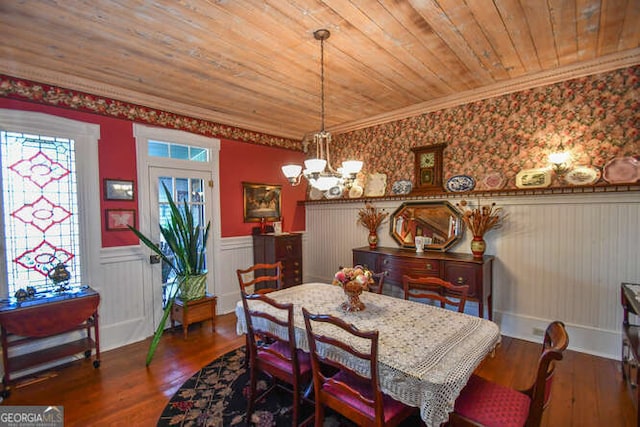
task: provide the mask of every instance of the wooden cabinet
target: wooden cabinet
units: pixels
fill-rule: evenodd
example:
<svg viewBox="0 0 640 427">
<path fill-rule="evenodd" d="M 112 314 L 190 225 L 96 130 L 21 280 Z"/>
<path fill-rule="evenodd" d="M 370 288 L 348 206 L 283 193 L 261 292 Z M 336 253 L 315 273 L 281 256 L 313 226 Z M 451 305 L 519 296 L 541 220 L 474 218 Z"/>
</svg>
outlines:
<svg viewBox="0 0 640 427">
<path fill-rule="evenodd" d="M 390 284 L 402 288 L 402 275 L 417 276 L 434 276 L 456 284 L 469 285 L 469 300 L 478 301 L 480 317 L 484 317 L 486 304 L 488 318 L 492 320 L 492 272 L 493 256 L 485 256 L 481 259 L 474 259 L 472 255 L 455 253 L 433 252 L 428 251 L 421 253 L 405 249 L 380 247 L 372 251 L 367 247 L 353 249 L 353 263 L 364 265 L 376 272 L 385 272 L 385 285 Z"/>
<path fill-rule="evenodd" d="M 283 287 L 288 287 L 301 284 L 303 276 L 302 263 L 302 235 L 299 233 L 292 233 L 278 234 L 268 233 L 253 236 L 253 243 L 254 263 L 274 263 L 278 261 L 282 261 L 283 271 Z"/>
<path fill-rule="evenodd" d="M 88 359 L 92 352 L 95 347 L 95 358 L 93 365 L 97 368 L 100 364 L 98 309 L 100 295 L 91 288 L 87 287 L 66 292 L 40 296 L 20 302 L 10 302 L 0 305 L 0 325 L 4 372 L 3 383 L 4 387 L 3 394 L 8 396 L 8 390 L 11 380 L 11 373 L 59 359 L 81 353 Z M 14 354 L 15 347 L 57 335 L 65 334 L 74 331 L 86 331 L 86 336 L 77 340 L 25 354 Z M 93 328 L 93 339 L 90 333 Z"/>
<path fill-rule="evenodd" d="M 205 297 L 195 300 L 184 302 L 180 298 L 176 298 L 172 307 L 171 314 L 171 326 L 175 328 L 175 321 L 181 323 L 183 330 L 184 339 L 186 340 L 188 335 L 188 327 L 190 324 L 207 320 L 211 320 L 212 331 L 215 331 L 215 321 L 217 297 L 206 293 Z"/>
</svg>

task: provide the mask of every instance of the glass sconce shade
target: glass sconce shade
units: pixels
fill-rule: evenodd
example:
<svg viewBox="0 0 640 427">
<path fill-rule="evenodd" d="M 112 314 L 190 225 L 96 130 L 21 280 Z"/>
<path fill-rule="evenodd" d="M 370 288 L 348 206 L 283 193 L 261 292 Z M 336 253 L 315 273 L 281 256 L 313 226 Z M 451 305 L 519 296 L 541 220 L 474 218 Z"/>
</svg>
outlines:
<svg viewBox="0 0 640 427">
<path fill-rule="evenodd" d="M 319 173 L 323 172 L 327 163 L 327 161 L 323 159 L 309 159 L 304 161 L 305 166 L 307 171 L 310 173 Z"/>
<path fill-rule="evenodd" d="M 346 161 L 342 162 L 342 165 L 343 173 L 348 174 L 357 174 L 361 170 L 363 166 L 363 162 L 362 161 L 354 160 L 348 160 L 350 161 Z"/>
<path fill-rule="evenodd" d="M 294 164 L 288 164 L 290 165 L 285 165 L 281 167 L 282 171 L 285 176 L 285 177 L 289 179 L 298 177 L 302 171 L 302 166 Z"/>
</svg>

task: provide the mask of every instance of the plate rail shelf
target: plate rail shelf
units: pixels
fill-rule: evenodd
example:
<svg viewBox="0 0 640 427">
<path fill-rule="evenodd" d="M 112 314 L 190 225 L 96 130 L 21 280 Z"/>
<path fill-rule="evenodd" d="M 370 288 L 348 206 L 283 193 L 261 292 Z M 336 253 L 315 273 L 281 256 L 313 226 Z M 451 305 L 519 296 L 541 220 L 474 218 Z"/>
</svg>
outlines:
<svg viewBox="0 0 640 427">
<path fill-rule="evenodd" d="M 382 201 L 387 200 L 416 200 L 441 199 L 473 197 L 524 196 L 530 196 L 568 194 L 591 194 L 631 192 L 640 191 L 640 183 L 632 183 L 634 184 L 612 185 L 576 186 L 552 187 L 529 189 L 510 189 L 486 190 L 463 192 L 445 192 L 412 193 L 405 195 L 388 195 L 376 197 L 346 198 L 341 198 L 314 200 L 306 200 L 298 201 L 298 205 L 309 205 L 333 203 L 360 203 L 363 201 L 378 200 Z"/>
</svg>

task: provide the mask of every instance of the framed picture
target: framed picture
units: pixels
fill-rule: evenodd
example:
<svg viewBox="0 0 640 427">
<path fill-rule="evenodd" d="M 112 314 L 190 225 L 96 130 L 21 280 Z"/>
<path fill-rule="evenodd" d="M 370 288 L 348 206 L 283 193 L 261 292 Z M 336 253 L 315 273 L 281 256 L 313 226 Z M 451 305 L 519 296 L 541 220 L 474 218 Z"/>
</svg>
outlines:
<svg viewBox="0 0 640 427">
<path fill-rule="evenodd" d="M 260 222 L 264 218 L 265 221 L 278 221 L 281 216 L 281 185 L 260 184 L 243 182 L 244 222 Z"/>
<path fill-rule="evenodd" d="M 114 231 L 129 230 L 128 226 L 135 226 L 135 218 L 136 212 L 132 209 L 106 209 L 105 212 L 105 219 L 106 229 L 110 231 Z"/>
<path fill-rule="evenodd" d="M 104 179 L 104 196 L 105 200 L 128 200 L 130 201 L 134 200 L 134 190 L 133 186 L 134 182 L 127 180 L 120 180 Z"/>
</svg>

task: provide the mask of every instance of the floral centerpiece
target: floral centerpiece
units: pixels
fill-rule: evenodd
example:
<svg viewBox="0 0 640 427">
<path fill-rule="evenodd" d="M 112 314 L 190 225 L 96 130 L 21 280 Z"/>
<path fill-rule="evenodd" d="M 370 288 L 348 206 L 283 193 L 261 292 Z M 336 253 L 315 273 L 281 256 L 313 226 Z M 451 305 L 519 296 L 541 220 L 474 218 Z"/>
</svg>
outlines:
<svg viewBox="0 0 640 427">
<path fill-rule="evenodd" d="M 357 223 L 363 226 L 369 230 L 368 242 L 370 249 L 376 249 L 378 241 L 377 230 L 387 217 L 389 213 L 374 207 L 371 203 L 366 203 L 364 208 L 358 212 L 358 216 Z"/>
<path fill-rule="evenodd" d="M 484 236 L 488 231 L 502 227 L 506 214 L 501 207 L 496 207 L 495 203 L 483 206 L 479 204 L 477 208 L 471 208 L 465 200 L 456 205 L 463 210 L 462 220 L 473 235 L 471 246 L 472 254 L 477 258 L 481 258 L 486 248 L 486 244 L 484 240 Z"/>
<path fill-rule="evenodd" d="M 334 274 L 333 285 L 341 286 L 347 297 L 347 301 L 341 305 L 344 311 L 362 311 L 365 307 L 363 303 L 359 300 L 359 296 L 363 291 L 368 289 L 369 284 L 373 284 L 372 272 L 365 267 L 358 265 L 355 266 L 342 268 Z"/>
</svg>

